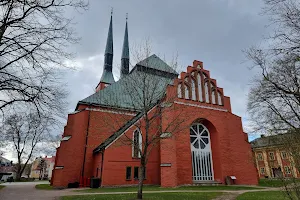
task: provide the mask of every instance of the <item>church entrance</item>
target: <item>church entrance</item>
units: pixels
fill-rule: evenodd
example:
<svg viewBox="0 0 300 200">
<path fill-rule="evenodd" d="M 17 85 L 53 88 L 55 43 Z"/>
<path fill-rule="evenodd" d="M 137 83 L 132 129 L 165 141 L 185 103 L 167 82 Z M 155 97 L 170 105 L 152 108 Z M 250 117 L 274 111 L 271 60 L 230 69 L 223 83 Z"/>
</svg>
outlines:
<svg viewBox="0 0 300 200">
<path fill-rule="evenodd" d="M 195 182 L 212 181 L 213 179 L 212 158 L 211 150 L 210 135 L 208 130 L 203 124 L 199 123 L 194 123 L 190 128 L 190 141 L 191 145 L 192 163 L 192 169 L 193 175 L 192 173 L 193 181 Z"/>
</svg>

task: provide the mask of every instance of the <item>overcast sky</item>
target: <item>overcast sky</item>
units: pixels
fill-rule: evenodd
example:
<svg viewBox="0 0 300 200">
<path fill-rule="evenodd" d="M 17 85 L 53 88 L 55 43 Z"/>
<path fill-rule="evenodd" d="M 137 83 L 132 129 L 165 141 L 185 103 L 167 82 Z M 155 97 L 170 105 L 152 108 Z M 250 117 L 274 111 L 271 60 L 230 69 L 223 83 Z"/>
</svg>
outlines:
<svg viewBox="0 0 300 200">
<path fill-rule="evenodd" d="M 77 102 L 93 93 L 95 87 L 98 83 L 103 71 L 103 57 L 108 29 L 111 7 L 113 7 L 114 66 L 114 75 L 117 80 L 119 76 L 119 68 L 125 25 L 125 17 L 128 12 L 129 38 L 130 45 L 139 43 L 146 38 L 150 37 L 155 54 L 166 55 L 167 59 L 178 52 L 179 56 L 178 60 L 183 67 L 178 71 L 185 71 L 187 66 L 192 64 L 193 60 L 201 60 L 204 64 L 204 68 L 211 72 L 211 77 L 216 79 L 219 87 L 223 87 L 226 96 L 230 96 L 231 100 L 233 113 L 243 117 L 243 124 L 246 129 L 248 125 L 246 107 L 248 90 L 254 74 L 249 68 L 250 65 L 242 51 L 253 45 L 258 44 L 262 41 L 263 37 L 268 35 L 268 19 L 260 14 L 263 4 L 262 0 L 190 0 L 186 1 L 178 0 L 151 0 L 147 1 L 131 0 L 123 1 L 101 0 L 90 0 L 90 9 L 82 14 L 75 13 L 77 23 L 76 28 L 79 35 L 82 39 L 79 45 L 72 46 L 72 50 L 78 54 L 74 61 L 78 70 L 69 72 L 65 77 L 70 93 L 70 101 L 69 108 L 70 112 L 74 110 Z"/>
<path fill-rule="evenodd" d="M 115 0 L 90 0 L 90 10 L 81 14 L 75 12 L 70 14 L 74 15 L 76 23 L 75 28 L 82 39 L 80 43 L 69 48 L 76 53 L 76 59 L 72 61 L 76 66 L 76 70 L 68 71 L 65 76 L 65 80 L 69 94 L 69 112 L 73 112 L 78 101 L 92 94 L 101 77 L 103 70 L 103 63 L 105 46 L 109 23 L 111 6 L 113 9 L 114 64 L 113 68 L 115 79 L 119 78 L 119 68 L 124 34 L 126 13 L 128 13 L 129 37 L 130 45 L 139 43 L 146 38 L 151 38 L 153 53 L 170 57 L 178 52 L 178 60 L 182 67 L 178 72 L 185 71 L 187 66 L 192 64 L 193 60 L 201 60 L 204 64 L 204 68 L 210 71 L 211 77 L 217 80 L 218 86 L 224 88 L 225 95 L 231 97 L 232 112 L 242 117 L 244 129 L 247 131 L 249 124 L 246 108 L 247 100 L 247 94 L 249 90 L 250 82 L 254 75 L 253 71 L 249 70 L 251 63 L 247 61 L 242 51 L 252 45 L 259 44 L 270 31 L 266 26 L 269 22 L 266 17 L 260 15 L 263 4 L 262 0 L 176 0 L 150 0 L 146 1 L 134 0 L 119 1 Z M 9 159 L 12 155 L 6 155 Z M 251 140 L 255 137 L 250 135 Z"/>
</svg>

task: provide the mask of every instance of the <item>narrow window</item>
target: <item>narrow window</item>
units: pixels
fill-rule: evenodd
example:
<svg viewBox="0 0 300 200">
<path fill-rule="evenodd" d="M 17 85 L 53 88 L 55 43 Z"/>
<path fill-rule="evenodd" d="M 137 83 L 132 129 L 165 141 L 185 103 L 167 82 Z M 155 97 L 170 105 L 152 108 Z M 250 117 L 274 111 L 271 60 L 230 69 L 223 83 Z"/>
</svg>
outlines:
<svg viewBox="0 0 300 200">
<path fill-rule="evenodd" d="M 220 92 L 217 92 L 218 99 L 218 103 L 219 105 L 223 105 L 222 98 L 222 96 Z"/>
<path fill-rule="evenodd" d="M 216 94 L 214 88 L 212 91 L 212 103 L 215 104 L 216 104 Z"/>
<path fill-rule="evenodd" d="M 130 167 L 126 167 L 126 180 L 131 180 L 131 169 L 133 168 Z"/>
<path fill-rule="evenodd" d="M 197 81 L 198 91 L 199 101 L 203 102 L 201 101 L 203 101 L 202 86 L 201 77 L 199 73 L 197 76 Z"/>
<path fill-rule="evenodd" d="M 189 99 L 189 90 L 188 86 L 184 84 L 185 92 L 185 99 Z"/>
<path fill-rule="evenodd" d="M 205 99 L 206 103 L 209 103 L 209 92 L 208 81 L 206 81 L 205 84 Z"/>
<path fill-rule="evenodd" d="M 273 152 L 269 152 L 269 159 L 271 160 L 275 160 L 274 153 Z"/>
<path fill-rule="evenodd" d="M 284 168 L 285 170 L 286 175 L 287 174 L 291 174 L 291 168 L 289 166 L 285 166 Z"/>
<path fill-rule="evenodd" d="M 134 167 L 134 179 L 138 179 L 139 177 L 139 167 Z"/>
<path fill-rule="evenodd" d="M 263 159 L 262 153 L 258 153 L 257 155 L 257 159 L 258 161 L 262 161 Z"/>
<path fill-rule="evenodd" d="M 192 92 L 192 100 L 196 100 L 196 91 L 195 80 L 193 79 L 191 79 L 191 84 L 192 88 L 191 86 Z"/>
<path fill-rule="evenodd" d="M 182 95 L 181 84 L 178 84 L 177 88 L 178 87 L 177 89 L 178 91 L 178 98 L 182 98 Z"/>
<path fill-rule="evenodd" d="M 281 153 L 282 159 L 286 159 L 287 157 L 287 155 L 285 151 L 284 151 L 282 152 Z"/>
<path fill-rule="evenodd" d="M 260 167 L 260 172 L 263 176 L 265 173 L 265 168 L 263 167 L 261 169 Z"/>
<path fill-rule="evenodd" d="M 133 140 L 132 153 L 132 157 L 135 158 L 139 158 L 141 157 L 142 145 L 142 135 L 139 129 L 136 129 L 133 134 Z"/>
</svg>

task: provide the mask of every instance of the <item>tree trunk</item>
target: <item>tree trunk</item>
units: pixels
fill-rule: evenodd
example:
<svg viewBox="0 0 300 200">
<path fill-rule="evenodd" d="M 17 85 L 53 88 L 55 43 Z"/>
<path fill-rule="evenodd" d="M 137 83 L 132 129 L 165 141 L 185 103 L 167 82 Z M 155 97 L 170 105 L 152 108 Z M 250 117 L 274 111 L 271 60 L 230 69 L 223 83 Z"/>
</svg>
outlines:
<svg viewBox="0 0 300 200">
<path fill-rule="evenodd" d="M 138 188 L 137 199 L 139 200 L 143 199 L 143 187 L 144 175 L 145 167 L 143 163 L 140 167 L 139 174 L 139 179 Z"/>
</svg>

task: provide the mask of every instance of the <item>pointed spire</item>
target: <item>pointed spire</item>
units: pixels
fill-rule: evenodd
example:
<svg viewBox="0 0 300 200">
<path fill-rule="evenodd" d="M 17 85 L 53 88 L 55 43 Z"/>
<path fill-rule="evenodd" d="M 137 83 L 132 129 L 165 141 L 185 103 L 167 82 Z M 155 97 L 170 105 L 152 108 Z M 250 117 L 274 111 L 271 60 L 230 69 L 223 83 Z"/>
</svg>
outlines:
<svg viewBox="0 0 300 200">
<path fill-rule="evenodd" d="M 121 78 L 125 75 L 129 73 L 129 49 L 128 32 L 128 12 L 126 15 L 126 20 L 125 31 L 123 45 L 122 51 L 121 64 Z"/>
<path fill-rule="evenodd" d="M 112 19 L 113 9 L 111 12 L 111 16 L 109 28 L 108 33 L 107 41 L 105 50 L 104 61 L 104 67 L 102 76 L 100 80 L 100 83 L 111 84 L 115 82 L 112 71 L 113 57 L 113 34 Z M 97 88 L 99 85 L 98 83 L 98 85 Z"/>
</svg>

